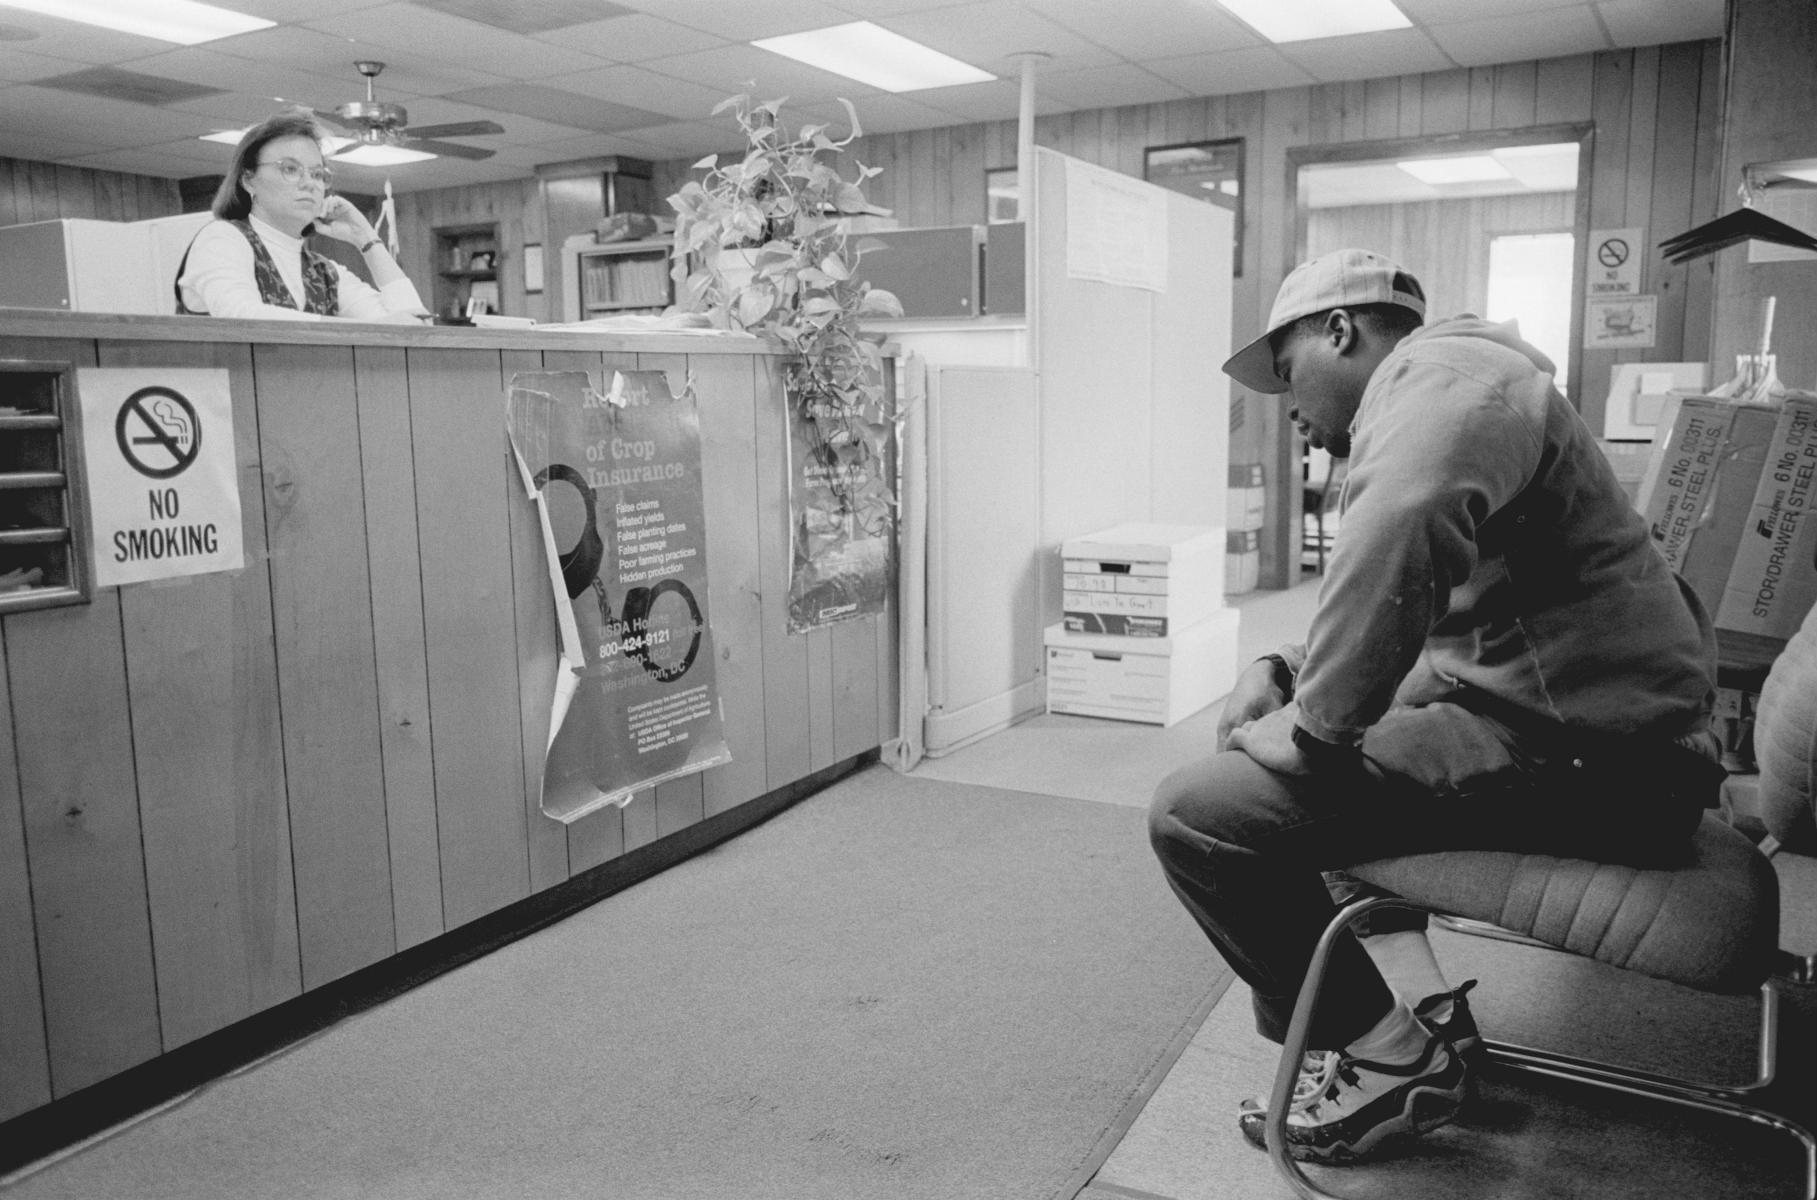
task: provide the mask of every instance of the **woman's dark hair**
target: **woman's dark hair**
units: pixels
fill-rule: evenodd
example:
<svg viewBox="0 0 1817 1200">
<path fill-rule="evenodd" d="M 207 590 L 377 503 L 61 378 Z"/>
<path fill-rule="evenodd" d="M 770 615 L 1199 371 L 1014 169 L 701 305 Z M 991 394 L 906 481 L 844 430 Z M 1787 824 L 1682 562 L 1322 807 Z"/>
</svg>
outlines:
<svg viewBox="0 0 1817 1200">
<path fill-rule="evenodd" d="M 257 168 L 263 148 L 272 141 L 294 136 L 306 137 L 320 145 L 324 133 L 313 116 L 303 109 L 292 109 L 276 114 L 248 130 L 237 145 L 233 157 L 213 199 L 211 210 L 216 217 L 225 220 L 246 220 L 251 210 L 251 199 L 242 183 L 242 173 Z"/>
</svg>

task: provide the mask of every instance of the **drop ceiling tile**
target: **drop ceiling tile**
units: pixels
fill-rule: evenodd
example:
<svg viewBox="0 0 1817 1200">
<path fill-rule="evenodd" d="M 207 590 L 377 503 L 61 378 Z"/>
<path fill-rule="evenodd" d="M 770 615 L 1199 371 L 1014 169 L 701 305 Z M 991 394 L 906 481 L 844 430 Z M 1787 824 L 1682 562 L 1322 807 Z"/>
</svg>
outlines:
<svg viewBox="0 0 1817 1200">
<path fill-rule="evenodd" d="M 554 143 L 540 148 L 562 156 L 547 161 L 563 161 L 614 153 L 626 153 L 639 157 L 663 160 L 671 158 L 693 160 L 711 153 L 737 152 L 743 141 L 736 129 L 729 132 L 721 127 L 703 122 L 675 122 L 635 130 L 621 138 L 584 139 L 569 143 Z M 628 145 L 641 143 L 649 148 L 620 150 L 611 148 L 621 143 Z"/>
<path fill-rule="evenodd" d="M 877 94 L 877 89 L 752 46 L 732 45 L 710 50 L 652 60 L 641 65 L 656 73 L 674 77 L 719 92 L 721 97 L 749 90 L 761 101 L 785 96 L 802 103 L 842 96 L 849 98 Z"/>
<path fill-rule="evenodd" d="M 644 110 L 531 84 L 504 84 L 451 94 L 449 99 L 505 113 L 527 116 L 552 123 L 605 133 L 618 133 L 630 129 L 662 122 L 662 115 Z"/>
<path fill-rule="evenodd" d="M 1251 49 L 1150 60 L 1144 64 L 1149 71 L 1182 87 L 1194 96 L 1212 96 L 1308 85 L 1319 81 L 1314 76 L 1282 55 L 1277 47 L 1270 46 Z"/>
<path fill-rule="evenodd" d="M 637 66 L 621 65 L 548 78 L 544 81 L 548 86 L 616 103 L 638 107 L 679 119 L 706 119 L 726 94 L 723 89 L 704 86 L 657 74 Z"/>
<path fill-rule="evenodd" d="M 1185 89 L 1133 64 L 1118 64 L 1112 66 L 1075 71 L 1058 71 L 1044 72 L 1037 76 L 1037 88 L 1069 109 L 1112 108 L 1128 105 L 1157 103 L 1186 98 L 1191 94 Z"/>
<path fill-rule="evenodd" d="M 677 152 L 656 143 L 622 135 L 605 135 L 595 134 L 526 148 L 527 156 L 534 165 L 569 162 L 605 156 L 618 155 L 655 161 L 688 156 L 686 152 Z"/>
<path fill-rule="evenodd" d="M 633 11 L 606 0 L 537 0 L 531 5 L 516 0 L 412 0 L 417 5 L 513 33 L 529 34 L 570 28 Z"/>
<path fill-rule="evenodd" d="M 633 14 L 544 34 L 533 35 L 535 40 L 557 43 L 570 49 L 584 52 L 615 63 L 639 62 L 645 59 L 685 53 L 728 44 L 728 38 L 645 14 Z"/>
<path fill-rule="evenodd" d="M 195 45 L 135 60 L 131 65 L 132 70 L 203 84 L 226 91 L 283 98 L 287 102 L 319 107 L 330 107 L 343 98 L 333 81 L 325 76 L 235 57 Z"/>
<path fill-rule="evenodd" d="M 208 44 L 208 49 L 231 56 L 319 75 L 334 82 L 338 102 L 364 96 L 364 79 L 353 64 L 368 59 L 386 63 L 375 83 L 375 95 L 382 100 L 411 96 L 436 95 L 500 81 L 502 75 L 451 65 L 426 53 L 391 49 L 369 42 L 298 26 L 282 26 Z"/>
<path fill-rule="evenodd" d="M 1629 47 L 1708 39 L 1720 39 L 1724 34 L 1725 14 L 1721 0 L 1601 0 L 1596 6 L 1615 44 L 1620 47 Z"/>
<path fill-rule="evenodd" d="M 962 19 L 951 10 L 932 10 L 906 14 L 878 22 L 893 31 L 1003 78 L 1015 77 L 1020 72 L 1014 56 L 1025 51 L 1038 51 L 1052 56 L 1048 64 L 1057 69 L 1075 69 L 1111 65 L 1119 56 L 1012 0 L 985 0 L 966 7 Z"/>
<path fill-rule="evenodd" d="M 965 7 L 971 0 L 827 0 L 832 6 L 849 14 L 851 18 L 879 21 L 883 18 L 897 16 L 905 13 L 945 8 Z"/>
<path fill-rule="evenodd" d="M 1100 0 L 1027 0 L 1028 8 L 1128 60 L 1176 56 L 1184 52 L 1207 53 L 1266 45 L 1261 37 L 1220 8 L 1203 0 L 1124 0 L 1112 5 Z"/>
<path fill-rule="evenodd" d="M 390 50 L 402 51 L 433 62 L 440 61 L 484 70 L 500 75 L 532 79 L 548 74 L 573 72 L 601 64 L 594 56 L 408 4 L 389 4 L 374 9 L 306 22 L 309 28 Z"/>
<path fill-rule="evenodd" d="M 1321 82 L 1374 78 L 1446 70 L 1463 64 L 1449 56 L 1420 29 L 1401 29 L 1282 44 L 1276 48 L 1284 57 L 1300 66 Z"/>
<path fill-rule="evenodd" d="M 1000 80 L 919 91 L 911 94 L 920 103 L 951 115 L 955 123 L 987 122 L 1020 119 L 1020 84 L 1018 80 Z M 1049 115 L 1067 111 L 1066 107 L 1053 98 L 1043 94 L 1038 73 L 1034 108 L 1037 115 Z"/>
<path fill-rule="evenodd" d="M 168 145 L 95 151 L 66 155 L 59 161 L 92 169 L 121 171 L 165 178 L 180 178 L 208 174 L 219 174 L 227 166 L 227 159 L 189 153 L 185 143 L 173 143 Z"/>
<path fill-rule="evenodd" d="M 115 64 L 170 48 L 173 43 L 26 11 L 0 7 L 0 21 L 10 27 L 29 31 L 37 35 L 25 40 L 9 40 L 8 45 L 28 52 L 90 65 L 106 65 Z"/>
<path fill-rule="evenodd" d="M 1588 0 L 1497 0 L 1491 5 L 1479 0 L 1395 0 L 1396 6 L 1416 24 L 1450 23 L 1481 18 L 1488 12 L 1499 17 L 1541 13 L 1562 8 L 1588 9 Z"/>
<path fill-rule="evenodd" d="M 161 106 L 177 102 L 193 101 L 207 96 L 220 94 L 226 90 L 178 78 L 110 66 L 86 67 L 35 81 L 38 86 L 141 105 Z"/>
<path fill-rule="evenodd" d="M 61 135 L 49 137 L 29 133 L 0 124 L 0 156 L 28 161 L 55 162 L 61 157 L 105 151 L 110 147 L 89 142 L 73 140 Z M 10 102 L 10 89 L 0 89 L 0 107 Z"/>
<path fill-rule="evenodd" d="M 895 133 L 909 130 L 940 128 L 957 123 L 950 115 L 917 102 L 911 95 L 883 95 L 868 97 L 854 103 L 860 129 L 864 135 Z M 811 123 L 825 124 L 827 136 L 837 139 L 844 138 L 851 130 L 851 116 L 835 101 L 793 107 L 787 123 L 792 130 Z"/>
<path fill-rule="evenodd" d="M 0 82 L 26 82 L 42 78 L 64 74 L 77 69 L 82 65 L 71 60 L 49 57 L 14 49 L 12 43 L 0 43 Z"/>
<path fill-rule="evenodd" d="M 621 0 L 626 4 L 664 20 L 706 32 L 724 40 L 741 42 L 848 23 L 854 19 L 851 14 L 815 0 L 737 0 L 731 4 L 723 0 Z"/>
<path fill-rule="evenodd" d="M 229 6 L 238 11 L 283 23 L 298 22 L 378 7 L 388 0 L 229 0 Z"/>
<path fill-rule="evenodd" d="M 1433 41 L 1461 67 L 1556 57 L 1611 48 L 1592 12 L 1586 7 L 1572 7 L 1546 12 L 1541 20 L 1531 15 L 1499 16 L 1431 25 L 1427 31 Z"/>
<path fill-rule="evenodd" d="M 224 92 L 217 95 L 172 104 L 166 107 L 207 118 L 216 128 L 243 128 L 292 105 L 272 96 L 237 92 Z"/>
<path fill-rule="evenodd" d="M 203 116 L 178 110 L 101 99 L 29 84 L 18 84 L 5 90 L 5 127 L 27 135 L 54 138 L 68 135 L 73 130 L 81 130 L 78 140 L 107 147 L 139 146 L 194 137 L 211 130 L 215 123 Z"/>
</svg>

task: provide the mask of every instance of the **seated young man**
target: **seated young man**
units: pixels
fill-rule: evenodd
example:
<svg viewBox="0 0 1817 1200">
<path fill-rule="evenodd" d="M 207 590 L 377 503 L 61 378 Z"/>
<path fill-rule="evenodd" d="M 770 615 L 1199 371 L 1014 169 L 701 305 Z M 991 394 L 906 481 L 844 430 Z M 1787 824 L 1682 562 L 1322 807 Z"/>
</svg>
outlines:
<svg viewBox="0 0 1817 1200">
<path fill-rule="evenodd" d="M 1667 567 L 1582 420 L 1553 384 L 1554 366 L 1507 325 L 1466 316 L 1424 326 L 1424 292 L 1409 273 L 1377 254 L 1347 249 L 1299 266 L 1283 281 L 1264 335 L 1230 358 L 1223 370 L 1252 391 L 1289 394 L 1289 417 L 1313 445 L 1349 460 L 1339 531 L 1307 639 L 1249 666 L 1226 703 L 1215 753 L 1164 780 L 1151 807 L 1151 839 L 1171 887 L 1253 994 L 1259 1033 L 1282 1040 L 1313 948 L 1336 910 L 1359 887 L 1340 875 L 1346 864 L 1441 849 L 1496 848 L 1645 864 L 1681 854 L 1722 776 L 1709 720 L 1716 668 L 1712 627 L 1696 598 Z M 1431 954 L 1422 916 L 1396 917 L 1338 945 L 1287 1125 L 1290 1153 L 1303 1161 L 1346 1162 L 1451 1120 L 1464 1096 L 1478 1034 L 1460 989 L 1452 990 Z M 1261 1146 L 1264 1105 L 1248 1100 L 1238 1115 L 1243 1135 Z"/>
</svg>

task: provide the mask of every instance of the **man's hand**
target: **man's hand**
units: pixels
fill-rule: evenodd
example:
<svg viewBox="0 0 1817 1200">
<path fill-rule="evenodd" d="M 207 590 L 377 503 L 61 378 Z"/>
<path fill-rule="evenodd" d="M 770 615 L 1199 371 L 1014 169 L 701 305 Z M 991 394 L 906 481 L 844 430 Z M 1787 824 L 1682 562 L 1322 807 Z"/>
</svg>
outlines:
<svg viewBox="0 0 1817 1200">
<path fill-rule="evenodd" d="M 1297 703 L 1289 702 L 1282 706 L 1230 731 L 1223 748 L 1243 751 L 1261 766 L 1281 774 L 1302 775 L 1311 773 L 1311 765 L 1291 738 L 1298 719 Z"/>
<path fill-rule="evenodd" d="M 1288 702 L 1288 697 L 1276 683 L 1274 663 L 1268 659 L 1261 659 L 1249 665 L 1238 678 L 1225 704 L 1216 731 L 1216 748 L 1221 751 L 1229 747 L 1229 739 L 1233 730 L 1279 709 Z"/>
</svg>

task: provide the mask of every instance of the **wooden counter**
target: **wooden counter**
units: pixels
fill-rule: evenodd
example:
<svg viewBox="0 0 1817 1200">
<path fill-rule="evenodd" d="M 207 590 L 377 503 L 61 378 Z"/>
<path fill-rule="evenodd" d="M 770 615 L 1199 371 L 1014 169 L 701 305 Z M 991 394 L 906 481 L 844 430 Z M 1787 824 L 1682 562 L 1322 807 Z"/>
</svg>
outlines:
<svg viewBox="0 0 1817 1200">
<path fill-rule="evenodd" d="M 230 374 L 247 566 L 241 571 L 96 591 L 92 603 L 0 616 L 0 1119 L 15 1117 L 435 938 L 876 748 L 897 728 L 893 614 L 791 637 L 785 619 L 789 548 L 779 354 L 757 340 L 80 315 L 0 309 L 0 358 L 68 361 L 80 366 L 215 366 Z M 713 627 L 730 765 L 664 785 L 566 827 L 542 815 L 536 801 L 556 653 L 552 603 L 531 507 L 507 462 L 504 391 L 516 371 L 665 369 L 677 393 L 691 376 L 700 402 Z"/>
</svg>

